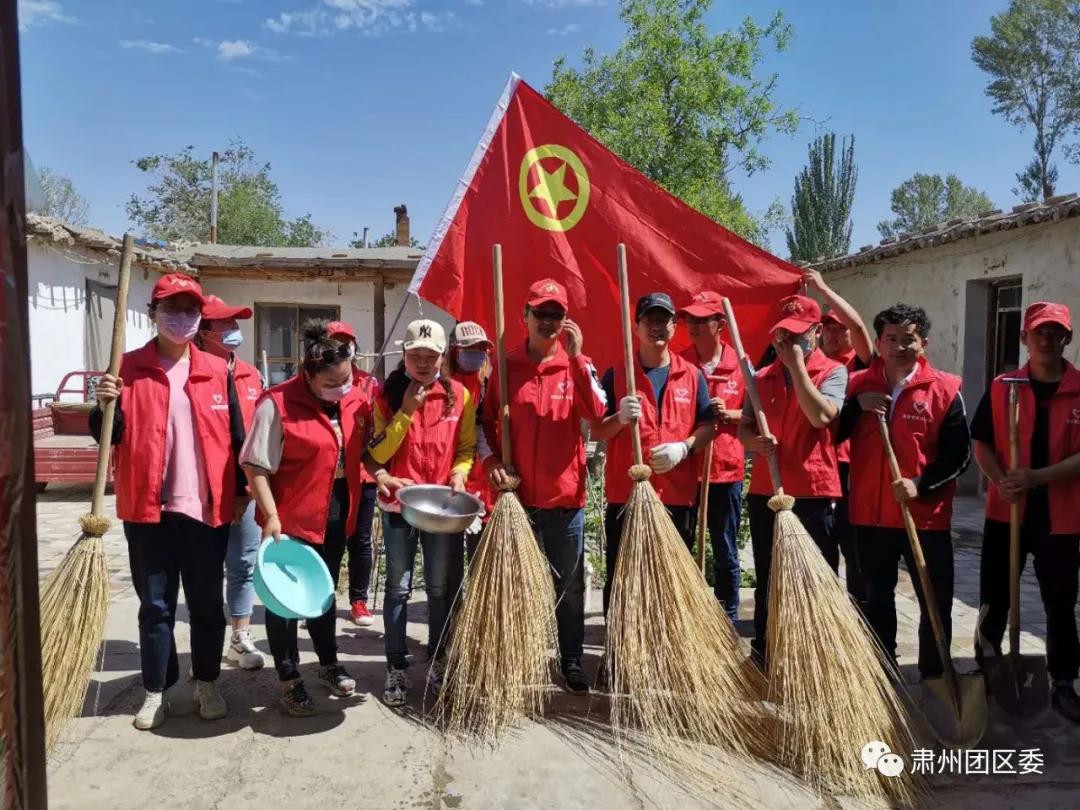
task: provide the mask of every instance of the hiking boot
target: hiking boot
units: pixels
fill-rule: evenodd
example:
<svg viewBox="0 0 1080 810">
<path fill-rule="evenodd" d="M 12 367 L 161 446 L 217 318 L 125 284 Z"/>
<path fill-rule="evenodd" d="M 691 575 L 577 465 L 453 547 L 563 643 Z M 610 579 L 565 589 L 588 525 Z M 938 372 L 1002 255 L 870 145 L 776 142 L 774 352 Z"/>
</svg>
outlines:
<svg viewBox="0 0 1080 810">
<path fill-rule="evenodd" d="M 165 700 L 163 692 L 146 691 L 143 703 L 134 719 L 133 724 L 136 729 L 143 730 L 149 730 L 159 727 L 165 722 L 168 712 L 168 704 Z"/>
<path fill-rule="evenodd" d="M 445 671 L 445 662 L 441 659 L 437 659 L 431 662 L 426 679 L 428 689 L 434 696 L 438 696 L 444 683 Z"/>
<path fill-rule="evenodd" d="M 584 671 L 579 661 L 575 660 L 570 660 L 563 662 L 561 669 L 566 688 L 571 694 L 584 695 L 589 693 L 589 683 Z"/>
<path fill-rule="evenodd" d="M 229 647 L 226 652 L 226 659 L 245 670 L 257 670 L 262 668 L 265 662 L 263 656 L 257 649 L 251 639 L 249 628 L 244 628 L 233 632 Z"/>
<path fill-rule="evenodd" d="M 1065 718 L 1075 723 L 1080 723 L 1080 698 L 1075 691 L 1071 683 L 1055 685 L 1052 690 L 1051 702 L 1055 711 Z"/>
<path fill-rule="evenodd" d="M 407 699 L 407 691 L 411 686 L 404 669 L 390 667 L 387 671 L 384 688 L 384 703 L 388 706 L 395 707 L 404 705 Z"/>
<path fill-rule="evenodd" d="M 223 718 L 227 715 L 228 709 L 226 702 L 217 689 L 216 681 L 202 681 L 196 680 L 195 691 L 195 701 L 198 707 L 200 717 L 205 720 L 214 720 Z"/>
<path fill-rule="evenodd" d="M 316 711 L 313 701 L 300 678 L 281 682 L 279 701 L 288 714 L 295 717 L 309 717 L 315 715 Z"/>
<path fill-rule="evenodd" d="M 334 696 L 345 697 L 353 694 L 356 687 L 356 682 L 346 671 L 343 667 L 337 664 L 320 666 L 318 676 L 318 680 L 326 686 Z"/>
<path fill-rule="evenodd" d="M 352 603 L 351 608 L 351 615 L 353 623 L 359 627 L 368 627 L 373 625 L 374 619 L 365 601 L 357 600 Z"/>
</svg>

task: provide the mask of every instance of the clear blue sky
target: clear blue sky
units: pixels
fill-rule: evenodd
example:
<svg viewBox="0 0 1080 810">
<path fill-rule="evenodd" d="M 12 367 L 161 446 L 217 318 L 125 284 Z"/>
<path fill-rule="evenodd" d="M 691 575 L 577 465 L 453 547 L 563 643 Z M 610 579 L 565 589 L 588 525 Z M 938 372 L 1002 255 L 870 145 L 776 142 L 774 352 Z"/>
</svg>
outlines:
<svg viewBox="0 0 1080 810">
<path fill-rule="evenodd" d="M 511 70 L 542 89 L 560 53 L 576 62 L 584 46 L 613 51 L 622 35 L 616 0 L 159 0 L 19 0 L 24 30 L 21 41 L 25 138 L 35 163 L 68 174 L 90 202 L 90 222 L 116 234 L 127 226 L 124 203 L 144 182 L 130 161 L 141 155 L 178 150 L 190 144 L 206 156 L 239 134 L 273 167 L 289 216 L 309 212 L 342 243 L 366 224 L 376 236 L 391 229 L 394 204 L 407 203 L 415 236 L 426 242 Z M 796 33 L 788 52 L 769 55 L 761 73 L 779 72 L 778 102 L 801 109 L 808 119 L 794 137 L 772 135 L 763 147 L 773 161 L 766 171 L 734 181 L 752 211 L 763 212 L 776 197 L 789 205 L 794 175 L 805 161 L 806 144 L 823 129 L 855 134 L 859 181 L 855 200 L 853 248 L 878 240 L 876 223 L 889 215 L 889 190 L 916 171 L 953 173 L 988 193 L 999 207 L 1014 206 L 1014 175 L 1029 161 L 1031 137 L 991 114 L 983 76 L 969 60 L 972 37 L 989 29 L 989 17 L 1006 6 L 1005 0 L 909 0 L 903 4 L 852 0 L 802 0 L 777 3 L 718 0 L 710 19 L 715 28 L 731 27 L 749 13 L 764 21 L 775 8 L 782 8 Z M 1080 168 L 1059 157 L 1060 192 L 1080 190 Z M 782 234 L 775 233 L 772 250 L 786 256 Z"/>
</svg>

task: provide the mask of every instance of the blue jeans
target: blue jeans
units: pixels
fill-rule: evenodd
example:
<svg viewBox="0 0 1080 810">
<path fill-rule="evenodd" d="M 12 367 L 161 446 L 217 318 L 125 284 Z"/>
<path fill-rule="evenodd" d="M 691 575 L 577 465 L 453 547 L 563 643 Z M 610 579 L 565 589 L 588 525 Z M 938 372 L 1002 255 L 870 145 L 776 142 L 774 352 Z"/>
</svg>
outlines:
<svg viewBox="0 0 1080 810">
<path fill-rule="evenodd" d="M 254 518 L 255 504 L 253 499 L 249 504 L 240 522 L 231 524 L 225 562 L 226 576 L 226 599 L 228 614 L 230 618 L 243 618 L 252 616 L 254 599 L 253 573 L 257 555 L 261 542 L 261 530 Z"/>
<path fill-rule="evenodd" d="M 739 559 L 738 538 L 742 498 L 742 480 L 729 483 L 715 483 L 709 485 L 706 519 L 714 557 L 714 593 L 733 622 L 737 618 L 740 600 L 741 568 Z"/>
<path fill-rule="evenodd" d="M 584 509 L 555 508 L 543 509 L 527 509 L 538 540 L 552 568 L 557 600 L 556 609 L 560 656 L 564 664 L 571 661 L 580 663 L 583 651 L 584 623 Z"/>
<path fill-rule="evenodd" d="M 441 656 L 445 648 L 444 632 L 447 627 L 450 609 L 457 594 L 456 585 L 461 582 L 464 560 L 463 534 L 431 534 L 414 529 L 399 513 L 383 512 L 382 516 L 387 569 L 384 600 L 385 650 L 388 666 L 405 669 L 407 650 L 406 644 L 408 603 L 412 590 L 413 569 L 418 543 L 422 548 L 428 612 L 428 641 L 426 649 L 428 658 L 433 660 Z"/>
</svg>

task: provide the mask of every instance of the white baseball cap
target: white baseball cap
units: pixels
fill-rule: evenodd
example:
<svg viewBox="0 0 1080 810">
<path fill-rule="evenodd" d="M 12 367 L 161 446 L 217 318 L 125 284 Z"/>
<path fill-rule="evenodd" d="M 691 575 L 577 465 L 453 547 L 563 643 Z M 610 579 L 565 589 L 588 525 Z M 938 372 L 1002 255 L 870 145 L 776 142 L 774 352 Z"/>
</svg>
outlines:
<svg viewBox="0 0 1080 810">
<path fill-rule="evenodd" d="M 424 319 L 412 321 L 406 326 L 405 337 L 402 346 L 405 351 L 420 348 L 430 349 L 441 354 L 446 350 L 446 338 L 444 329 L 438 322 Z"/>
</svg>

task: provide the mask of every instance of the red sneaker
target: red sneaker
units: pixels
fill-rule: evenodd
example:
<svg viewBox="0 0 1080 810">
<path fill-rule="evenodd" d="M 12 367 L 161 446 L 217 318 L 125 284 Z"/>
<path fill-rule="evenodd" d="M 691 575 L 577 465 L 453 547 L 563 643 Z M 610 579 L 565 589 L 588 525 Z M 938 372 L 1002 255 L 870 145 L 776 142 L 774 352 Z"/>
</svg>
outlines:
<svg viewBox="0 0 1080 810">
<path fill-rule="evenodd" d="M 351 614 L 354 624 L 361 627 L 367 627 L 372 625 L 374 621 L 373 617 L 365 601 L 356 600 L 351 606 Z"/>
</svg>

